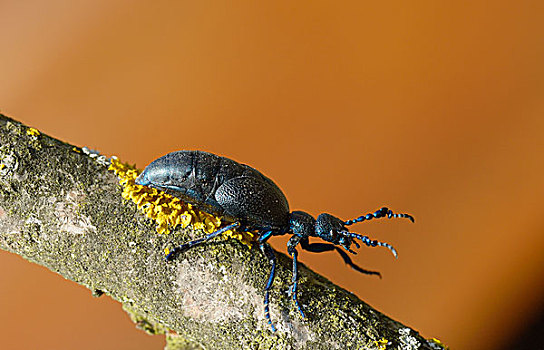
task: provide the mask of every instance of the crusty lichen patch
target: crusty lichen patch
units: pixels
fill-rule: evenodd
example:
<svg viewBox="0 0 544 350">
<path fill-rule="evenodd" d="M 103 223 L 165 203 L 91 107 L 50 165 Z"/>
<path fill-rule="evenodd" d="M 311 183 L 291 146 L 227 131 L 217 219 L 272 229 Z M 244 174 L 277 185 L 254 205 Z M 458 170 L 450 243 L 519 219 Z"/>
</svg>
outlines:
<svg viewBox="0 0 544 350">
<path fill-rule="evenodd" d="M 37 129 L 33 128 L 31 128 L 31 127 L 27 129 L 26 134 L 30 136 L 37 137 L 41 134 Z"/>
<path fill-rule="evenodd" d="M 428 343 L 432 349 L 441 350 L 448 350 L 449 348 L 449 347 L 438 339 L 436 338 L 432 338 L 427 340 Z"/>
<path fill-rule="evenodd" d="M 397 330 L 400 335 L 398 339 L 400 343 L 400 349 L 403 350 L 417 350 L 419 349 L 421 345 L 419 341 L 415 337 L 410 334 L 411 330 L 410 328 L 404 327 L 406 328 L 401 328 Z"/>
<path fill-rule="evenodd" d="M 84 201 L 85 195 L 76 190 L 70 190 L 63 201 L 58 201 L 55 205 L 54 215 L 60 223 L 59 230 L 64 232 L 68 232 L 72 234 L 85 234 L 86 231 L 96 231 L 96 227 L 90 222 L 92 221 L 90 217 L 80 214 L 78 210 L 79 205 Z"/>
<path fill-rule="evenodd" d="M 254 310 L 254 315 L 250 316 L 260 319 L 265 324 L 264 315 L 261 311 L 263 304 L 263 294 L 253 286 L 244 281 L 242 267 L 234 266 L 228 269 L 223 265 L 218 265 L 211 264 L 204 259 L 198 257 L 199 261 L 190 261 L 184 260 L 179 263 L 175 283 L 178 293 L 183 301 L 183 313 L 187 316 L 202 322 L 207 321 L 215 323 L 236 322 L 248 318 L 249 315 L 245 314 L 244 310 Z"/>
<path fill-rule="evenodd" d="M 386 350 L 389 343 L 389 341 L 387 339 L 383 338 L 377 341 L 373 341 L 378 348 L 380 350 Z"/>
<path fill-rule="evenodd" d="M 157 232 L 163 234 L 167 234 L 180 225 L 184 228 L 191 224 L 194 229 L 200 229 L 206 232 L 211 233 L 218 229 L 222 224 L 221 218 L 199 210 L 190 204 L 184 202 L 173 196 L 156 189 L 135 184 L 135 180 L 141 171 L 134 166 L 120 161 L 116 157 L 112 157 L 110 162 L 109 169 L 115 172 L 123 189 L 122 195 L 124 199 L 133 201 L 144 214 L 157 222 Z M 251 232 L 242 232 L 230 230 L 223 233 L 223 236 L 235 238 L 249 246 L 255 241 L 255 234 Z M 164 253 L 168 254 L 168 250 Z"/>
</svg>

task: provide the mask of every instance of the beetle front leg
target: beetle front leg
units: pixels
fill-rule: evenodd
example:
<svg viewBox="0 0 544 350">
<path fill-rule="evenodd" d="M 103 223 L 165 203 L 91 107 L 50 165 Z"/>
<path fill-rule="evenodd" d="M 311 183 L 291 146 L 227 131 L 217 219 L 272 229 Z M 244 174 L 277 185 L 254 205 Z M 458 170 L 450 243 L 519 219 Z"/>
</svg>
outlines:
<svg viewBox="0 0 544 350">
<path fill-rule="evenodd" d="M 293 274 L 291 291 L 295 305 L 303 318 L 306 318 L 299 304 L 297 296 L 298 274 L 298 253 L 296 249 L 296 245 L 300 242 L 300 237 L 296 236 L 292 236 L 289 241 L 287 245 L 288 245 L 288 253 L 292 256 L 293 260 Z"/>
<path fill-rule="evenodd" d="M 381 274 L 376 271 L 367 270 L 360 267 L 353 262 L 346 252 L 336 246 L 332 244 L 324 243 L 309 243 L 307 239 L 301 241 L 301 245 L 302 249 L 312 252 L 317 253 L 336 250 L 341 256 L 345 263 L 358 272 L 370 275 L 378 275 L 381 279 Z"/>
<path fill-rule="evenodd" d="M 301 317 L 305 319 L 305 314 L 304 314 L 300 305 L 299 304 L 297 296 L 298 271 L 298 266 L 297 259 L 298 253 L 296 249 L 294 249 L 292 254 L 293 260 L 293 276 L 292 281 L 293 283 L 292 288 L 292 292 L 293 298 L 295 305 L 300 313 Z"/>
</svg>

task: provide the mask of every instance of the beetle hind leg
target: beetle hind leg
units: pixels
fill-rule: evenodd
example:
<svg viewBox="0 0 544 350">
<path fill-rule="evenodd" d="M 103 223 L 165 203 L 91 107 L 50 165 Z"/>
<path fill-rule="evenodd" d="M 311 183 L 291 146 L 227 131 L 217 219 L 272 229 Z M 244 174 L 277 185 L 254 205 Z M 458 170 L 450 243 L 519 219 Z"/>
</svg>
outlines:
<svg viewBox="0 0 544 350">
<path fill-rule="evenodd" d="M 215 231 L 202 238 L 192 241 L 188 242 L 176 247 L 169 252 L 166 257 L 166 261 L 171 261 L 176 255 L 185 251 L 196 245 L 203 243 L 227 231 L 240 227 L 241 224 L 238 222 L 229 225 Z"/>
</svg>

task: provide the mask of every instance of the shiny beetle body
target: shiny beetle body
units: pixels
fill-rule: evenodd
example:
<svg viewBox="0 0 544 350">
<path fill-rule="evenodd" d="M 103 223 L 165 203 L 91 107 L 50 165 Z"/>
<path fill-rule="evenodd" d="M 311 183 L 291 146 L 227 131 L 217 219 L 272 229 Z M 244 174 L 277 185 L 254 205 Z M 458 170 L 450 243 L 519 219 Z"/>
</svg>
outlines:
<svg viewBox="0 0 544 350">
<path fill-rule="evenodd" d="M 249 166 L 240 164 L 232 160 L 209 153 L 200 151 L 177 151 L 164 156 L 152 162 L 137 179 L 137 183 L 163 190 L 189 203 L 194 204 L 203 210 L 224 217 L 229 221 L 241 221 L 246 225 L 256 229 L 261 228 L 267 228 L 278 230 L 286 228 L 289 223 L 289 208 L 287 200 L 282 192 L 274 182 Z"/>
<path fill-rule="evenodd" d="M 269 311 L 269 291 L 272 285 L 275 273 L 275 256 L 271 247 L 266 241 L 273 235 L 292 234 L 288 244 L 288 252 L 293 258 L 293 284 L 291 291 L 294 302 L 302 316 L 305 317 L 297 298 L 297 246 L 312 252 L 337 251 L 348 265 L 362 273 L 379 275 L 379 273 L 361 268 L 353 263 L 346 252 L 356 254 L 350 247 L 352 243 L 359 249 L 358 239 L 368 246 L 384 246 L 391 250 L 396 258 L 397 254 L 392 246 L 349 231 L 346 227 L 355 223 L 382 217 L 403 217 L 414 221 L 413 217 L 407 214 L 396 214 L 387 208 L 382 208 L 375 212 L 364 215 L 352 220 L 344 221 L 324 212 L 316 218 L 302 211 L 290 212 L 288 203 L 283 193 L 274 182 L 255 169 L 227 158 L 200 151 L 175 151 L 155 160 L 149 164 L 136 180 L 136 184 L 157 188 L 173 195 L 206 211 L 222 217 L 230 224 L 200 239 L 186 243 L 176 248 L 167 256 L 167 260 L 195 245 L 202 243 L 228 230 L 238 229 L 257 233 L 259 247 L 270 261 L 272 269 L 264 291 L 265 317 L 274 332 L 275 328 L 271 321 Z M 329 243 L 309 243 L 310 236 L 318 237 Z"/>
</svg>

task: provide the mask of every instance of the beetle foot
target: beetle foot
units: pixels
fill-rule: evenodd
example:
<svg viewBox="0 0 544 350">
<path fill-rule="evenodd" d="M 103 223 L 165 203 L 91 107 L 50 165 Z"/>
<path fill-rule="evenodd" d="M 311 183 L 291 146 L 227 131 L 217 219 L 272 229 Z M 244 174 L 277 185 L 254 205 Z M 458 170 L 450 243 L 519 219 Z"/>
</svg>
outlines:
<svg viewBox="0 0 544 350">
<path fill-rule="evenodd" d="M 174 248 L 166 255 L 165 260 L 168 261 L 172 261 L 175 257 L 175 256 L 188 250 L 192 245 L 186 244 L 184 244 Z"/>
<path fill-rule="evenodd" d="M 307 318 L 306 317 L 303 311 L 302 310 L 301 306 L 299 304 L 298 299 L 294 299 L 295 305 L 297 308 L 302 318 L 303 319 Z"/>
<path fill-rule="evenodd" d="M 177 252 L 175 249 L 171 251 L 166 255 L 165 260 L 168 261 L 172 261 L 177 253 Z"/>
</svg>

